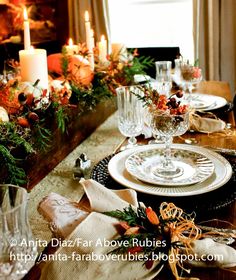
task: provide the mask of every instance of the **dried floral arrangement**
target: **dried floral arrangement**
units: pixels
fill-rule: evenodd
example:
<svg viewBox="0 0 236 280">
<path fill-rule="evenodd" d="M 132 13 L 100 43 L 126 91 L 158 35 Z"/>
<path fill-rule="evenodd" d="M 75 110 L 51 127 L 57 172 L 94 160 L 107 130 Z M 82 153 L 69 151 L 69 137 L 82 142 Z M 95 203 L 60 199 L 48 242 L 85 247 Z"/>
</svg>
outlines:
<svg viewBox="0 0 236 280">
<path fill-rule="evenodd" d="M 143 94 L 141 97 L 139 94 L 138 98 L 143 101 L 144 106 L 148 107 L 149 111 L 153 113 L 169 114 L 174 115 L 180 115 L 184 114 L 188 111 L 189 107 L 188 104 L 183 104 L 181 103 L 181 99 L 183 96 L 183 92 L 179 90 L 174 93 L 172 93 L 169 98 L 165 94 L 160 94 L 157 90 L 152 88 L 148 85 L 143 85 L 145 86 L 140 87 Z"/>
<path fill-rule="evenodd" d="M 68 55 L 63 47 L 62 53 L 52 64 L 48 71 L 50 71 L 49 90 L 44 90 L 38 86 L 38 80 L 34 84 L 27 82 L 22 82 L 19 75 L 12 78 L 7 76 L 2 76 L 0 83 L 0 147 L 1 183 L 7 183 L 21 185 L 27 184 L 27 175 L 24 169 L 24 161 L 30 154 L 44 152 L 50 149 L 53 140 L 52 135 L 53 130 L 47 119 L 56 119 L 56 126 L 62 133 L 66 133 L 71 111 L 77 110 L 79 116 L 83 111 L 92 110 L 97 104 L 103 100 L 114 96 L 115 88 L 120 85 L 126 85 L 133 82 L 135 74 L 145 74 L 145 70 L 153 61 L 149 58 L 139 58 L 130 53 L 128 58 L 122 62 L 113 61 L 112 56 L 108 57 L 107 65 L 101 66 L 97 64 L 93 72 L 88 65 L 86 48 L 81 45 L 81 55 L 73 60 L 73 56 Z M 19 64 L 11 63 L 17 73 Z"/>
<path fill-rule="evenodd" d="M 106 212 L 104 214 L 115 218 L 120 221 L 116 225 L 120 235 L 115 241 L 117 241 L 117 247 L 109 253 L 112 254 L 130 254 L 136 257 L 136 260 L 143 261 L 147 269 L 151 269 L 155 265 L 156 270 L 160 269 L 165 265 L 171 269 L 172 273 L 176 280 L 191 279 L 199 279 L 189 277 L 191 271 L 185 262 L 187 255 L 198 257 L 194 251 L 194 242 L 200 239 L 210 237 L 218 237 L 222 238 L 235 237 L 235 234 L 229 233 L 225 231 L 210 227 L 199 226 L 195 224 L 196 213 L 187 214 L 173 203 L 162 202 L 157 212 L 150 207 L 146 207 L 140 204 L 136 209 L 130 206 L 121 210 Z M 183 272 L 187 273 L 188 277 L 183 276 Z M 181 258 L 182 254 L 186 257 Z"/>
</svg>

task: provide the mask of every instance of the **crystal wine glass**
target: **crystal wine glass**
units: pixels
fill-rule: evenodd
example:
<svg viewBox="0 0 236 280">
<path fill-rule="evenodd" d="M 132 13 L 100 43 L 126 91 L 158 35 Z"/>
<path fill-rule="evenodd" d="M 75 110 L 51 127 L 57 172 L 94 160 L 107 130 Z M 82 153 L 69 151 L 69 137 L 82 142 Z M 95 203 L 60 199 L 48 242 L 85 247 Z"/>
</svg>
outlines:
<svg viewBox="0 0 236 280">
<path fill-rule="evenodd" d="M 165 141 L 164 156 L 163 161 L 154 168 L 153 174 L 160 177 L 168 179 L 174 178 L 182 175 L 184 171 L 182 167 L 178 163 L 175 159 L 174 163 L 171 156 L 171 147 L 173 136 L 178 136 L 183 134 L 187 131 L 189 123 L 189 113 L 187 112 L 183 114 L 179 115 L 173 115 L 166 111 L 154 111 L 150 113 L 152 117 L 151 124 L 154 131 L 160 135 L 165 137 Z"/>
<path fill-rule="evenodd" d="M 183 81 L 185 85 L 186 90 L 189 92 L 188 100 L 189 104 L 191 104 L 192 98 L 192 93 L 194 86 L 195 85 L 196 85 L 202 80 L 202 76 L 201 69 L 198 67 L 191 65 L 188 61 L 184 63 L 182 63 L 181 68 L 181 76 Z"/>
<path fill-rule="evenodd" d="M 27 193 L 25 189 L 11 185 L 0 185 L 0 279 L 9 280 L 17 280 L 22 278 L 30 269 L 34 265 L 37 254 L 36 243 L 33 239 L 31 231 L 28 223 L 27 214 Z"/>
<path fill-rule="evenodd" d="M 128 144 L 125 148 L 131 148 L 135 146 L 137 142 L 135 137 L 141 134 L 143 128 L 144 120 L 144 116 L 143 112 L 144 110 L 142 101 L 137 97 L 143 95 L 143 91 L 137 86 L 123 86 L 116 89 L 117 94 L 118 114 L 118 127 L 120 131 L 124 136 L 129 137 Z"/>
<path fill-rule="evenodd" d="M 156 79 L 158 86 L 157 90 L 158 90 L 159 93 L 164 94 L 168 97 L 172 86 L 171 67 L 172 64 L 171 61 L 157 61 L 155 62 L 156 70 Z"/>
</svg>

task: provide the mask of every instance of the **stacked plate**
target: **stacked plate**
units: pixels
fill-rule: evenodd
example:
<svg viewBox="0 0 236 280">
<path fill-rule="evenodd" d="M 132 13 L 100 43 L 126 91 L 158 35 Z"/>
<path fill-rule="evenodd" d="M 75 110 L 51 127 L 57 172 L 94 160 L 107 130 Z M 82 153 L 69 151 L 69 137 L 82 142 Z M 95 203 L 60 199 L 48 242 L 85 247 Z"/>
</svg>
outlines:
<svg viewBox="0 0 236 280">
<path fill-rule="evenodd" d="M 119 183 L 134 190 L 154 195 L 167 196 L 173 196 L 177 197 L 184 196 L 196 195 L 212 191 L 222 186 L 229 181 L 232 175 L 232 169 L 230 164 L 225 158 L 218 154 L 205 148 L 180 144 L 173 144 L 171 149 L 173 161 L 178 161 L 178 165 L 183 169 L 183 173 L 179 176 L 171 179 L 160 177 L 153 171 L 158 163 L 162 160 L 164 145 L 154 145 L 139 146 L 133 149 L 123 151 L 113 157 L 108 164 L 108 169 L 111 176 Z"/>
<path fill-rule="evenodd" d="M 227 104 L 227 100 L 225 98 L 213 95 L 204 94 L 200 93 L 193 93 L 192 96 L 191 101 L 191 105 L 194 109 L 198 110 L 207 111 L 215 110 L 223 107 Z M 188 94 L 187 93 L 184 97 L 188 99 Z"/>
</svg>

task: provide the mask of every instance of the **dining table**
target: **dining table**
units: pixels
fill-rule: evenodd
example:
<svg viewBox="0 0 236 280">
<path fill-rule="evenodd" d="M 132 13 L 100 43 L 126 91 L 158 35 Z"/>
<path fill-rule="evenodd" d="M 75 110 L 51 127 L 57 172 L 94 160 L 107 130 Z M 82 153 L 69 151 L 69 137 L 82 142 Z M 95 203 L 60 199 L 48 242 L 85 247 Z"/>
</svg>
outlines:
<svg viewBox="0 0 236 280">
<path fill-rule="evenodd" d="M 234 113 L 231 106 L 233 97 L 228 83 L 219 81 L 202 81 L 198 86 L 197 91 L 204 94 L 209 94 L 225 98 L 228 102 L 225 106 L 216 110 L 212 111 L 218 117 L 226 122 L 226 127 L 223 132 L 205 133 L 193 131 L 189 131 L 183 135 L 174 138 L 174 143 L 182 144 L 199 147 L 203 147 L 220 154 L 228 160 L 234 168 L 232 177 L 227 187 L 223 186 L 218 189 L 202 194 L 179 197 L 156 195 L 138 192 L 138 200 L 155 209 L 164 201 L 173 202 L 187 211 L 196 211 L 196 224 L 204 222 L 208 225 L 216 225 L 217 223 L 224 226 L 236 229 L 236 190 L 235 186 L 236 146 L 236 131 Z M 73 172 L 76 160 L 83 152 L 91 161 L 90 175 L 94 180 L 99 178 L 98 174 L 99 168 L 107 168 L 107 163 L 115 154 L 119 153 L 121 147 L 125 145 L 127 139 L 119 132 L 117 124 L 118 115 L 116 111 L 86 139 L 81 143 L 69 154 L 45 177 L 35 186 L 30 190 L 28 212 L 30 223 L 34 237 L 39 240 L 45 240 L 50 243 L 46 248 L 42 247 L 38 248 L 38 251 L 51 252 L 50 241 L 52 237 L 52 233 L 46 220 L 38 213 L 37 208 L 41 200 L 50 193 L 54 192 L 74 201 L 78 201 L 84 196 L 84 192 L 79 181 L 73 178 Z M 203 280 L 231 280 L 236 279 L 236 270 L 230 272 L 228 269 L 210 268 L 199 268 L 191 269 L 191 277 L 195 277 Z M 23 279 L 35 280 L 40 278 L 41 271 L 45 264 L 39 260 L 32 268 Z M 105 186 L 111 189 L 126 188 L 113 179 L 107 174 L 100 174 L 107 179 Z M 165 268 L 154 278 L 161 280 L 169 280 L 174 279 L 169 269 Z M 148 140 L 142 135 L 137 138 L 140 145 L 148 145 Z"/>
</svg>

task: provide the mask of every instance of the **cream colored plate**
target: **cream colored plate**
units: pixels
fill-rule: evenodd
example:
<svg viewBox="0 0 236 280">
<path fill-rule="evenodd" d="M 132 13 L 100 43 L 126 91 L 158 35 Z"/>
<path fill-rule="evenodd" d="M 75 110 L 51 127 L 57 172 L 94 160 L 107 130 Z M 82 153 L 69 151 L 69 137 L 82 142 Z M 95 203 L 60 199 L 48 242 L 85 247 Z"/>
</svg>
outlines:
<svg viewBox="0 0 236 280">
<path fill-rule="evenodd" d="M 127 158 L 131 155 L 136 152 L 146 151 L 154 149 L 158 145 L 152 145 L 140 146 L 133 149 L 128 150 L 121 152 L 115 156 L 111 159 L 108 165 L 108 169 L 111 176 L 119 183 L 125 186 L 136 190 L 137 191 L 149 194 L 163 196 L 172 196 L 172 197 L 196 195 L 209 192 L 221 187 L 228 182 L 232 175 L 232 169 L 230 163 L 224 158 L 220 155 L 205 148 L 200 147 L 181 144 L 173 144 L 173 149 L 180 149 L 194 152 L 198 152 L 203 154 L 213 162 L 215 169 L 213 173 L 209 178 L 202 182 L 197 183 L 192 185 L 178 186 L 161 186 L 149 184 L 136 179 L 131 175 L 128 172 L 125 167 L 125 162 Z M 162 148 L 165 146 L 161 144 L 157 147 Z"/>
<path fill-rule="evenodd" d="M 133 176 L 140 180 L 151 184 L 169 186 L 180 186 L 193 184 L 204 181 L 212 175 L 214 171 L 214 165 L 212 161 L 201 152 L 191 151 L 183 149 L 171 149 L 172 159 L 173 163 L 184 171 L 179 176 L 172 178 L 164 178 L 154 174 L 155 172 L 156 166 L 162 162 L 164 155 L 163 149 L 161 149 L 157 146 L 151 149 L 144 151 L 136 152 L 127 158 L 125 164 L 126 170 Z"/>
</svg>

